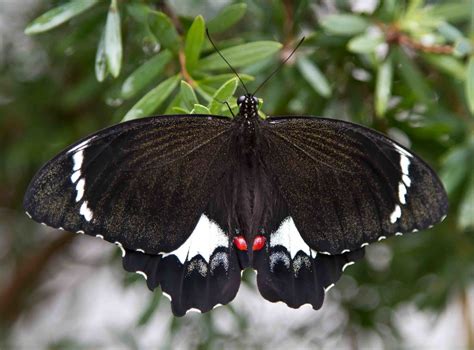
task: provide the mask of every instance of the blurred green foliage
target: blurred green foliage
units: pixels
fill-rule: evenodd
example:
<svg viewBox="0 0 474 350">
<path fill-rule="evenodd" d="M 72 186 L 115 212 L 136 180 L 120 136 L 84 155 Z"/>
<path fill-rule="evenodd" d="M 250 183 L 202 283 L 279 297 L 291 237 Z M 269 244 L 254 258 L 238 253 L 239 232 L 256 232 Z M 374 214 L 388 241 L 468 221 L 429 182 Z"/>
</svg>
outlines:
<svg viewBox="0 0 474 350">
<path fill-rule="evenodd" d="M 228 101 L 234 113 L 238 110 L 234 99 L 239 82 L 205 37 L 206 25 L 224 55 L 239 72 L 251 91 L 284 59 L 303 35 L 307 39 L 282 70 L 260 91 L 265 113 L 320 115 L 354 121 L 382 131 L 410 146 L 439 171 L 450 197 L 450 211 L 446 221 L 427 232 L 390 240 L 369 251 L 366 262 L 357 264 L 339 284 L 341 305 L 348 319 L 337 332 L 357 340 L 357 334 L 377 334 L 383 339 L 398 336 L 392 311 L 407 302 L 413 302 L 420 308 L 442 312 L 450 301 L 460 299 L 466 311 L 470 301 L 465 296 L 474 279 L 474 4 L 469 1 L 379 0 L 374 8 L 363 8 L 364 1 L 230 1 L 218 6 L 211 1 L 193 2 L 169 2 L 137 0 L 84 0 L 42 2 L 37 11 L 42 14 L 26 27 L 25 34 L 35 35 L 30 59 L 37 58 L 43 69 L 23 72 L 16 66 L 22 59 L 8 54 L 0 63 L 0 207 L 13 213 L 21 212 L 21 200 L 25 187 L 36 169 L 54 154 L 78 138 L 107 125 L 153 114 L 204 113 L 231 115 L 227 107 L 218 101 Z M 41 247 L 40 242 L 26 243 L 28 234 L 9 236 L 9 249 L 0 259 L 6 270 L 22 263 L 24 247 Z M 220 344 L 218 331 L 212 326 L 212 313 L 204 316 L 200 332 L 205 346 Z M 149 294 L 150 305 L 137 319 L 137 326 L 144 327 L 161 300 L 158 294 Z M 227 309 L 238 321 L 242 332 L 252 328 L 232 306 Z M 170 324 L 171 335 L 190 323 L 185 319 L 174 319 Z M 472 324 L 467 324 L 468 344 L 474 347 Z M 239 339 L 230 339 L 238 346 Z M 27 312 L 26 306 L 17 313 Z"/>
</svg>

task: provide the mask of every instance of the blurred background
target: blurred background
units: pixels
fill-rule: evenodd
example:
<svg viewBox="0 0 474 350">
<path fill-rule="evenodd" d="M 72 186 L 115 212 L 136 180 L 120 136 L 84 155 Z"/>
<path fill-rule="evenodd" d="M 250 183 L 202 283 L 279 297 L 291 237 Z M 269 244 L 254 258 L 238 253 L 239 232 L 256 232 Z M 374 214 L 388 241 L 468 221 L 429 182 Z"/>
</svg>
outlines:
<svg viewBox="0 0 474 350">
<path fill-rule="evenodd" d="M 96 348 L 323 348 L 474 348 L 474 0 L 425 1 L 421 0 L 232 1 L 62 0 L 0 0 L 0 348 L 71 349 Z M 280 72 L 259 91 L 265 114 L 315 114 L 357 122 L 384 132 L 421 155 L 440 174 L 450 197 L 450 213 L 445 221 L 429 231 L 398 237 L 367 247 L 366 260 L 350 267 L 329 294 L 323 308 L 317 312 L 305 307 L 295 310 L 265 301 L 257 292 L 254 273 L 247 271 L 236 301 L 204 315 L 190 314 L 180 319 L 172 317 L 169 302 L 160 292 L 150 293 L 140 276 L 123 271 L 118 249 L 104 241 L 54 230 L 29 220 L 22 210 L 22 198 L 29 181 L 42 164 L 72 142 L 100 128 L 145 115 L 200 112 L 229 113 L 212 99 L 229 99 L 233 108 L 241 89 L 225 64 L 216 56 L 204 34 L 206 24 L 220 47 L 252 91 L 284 59 L 303 34 L 307 38 L 302 46 Z"/>
</svg>

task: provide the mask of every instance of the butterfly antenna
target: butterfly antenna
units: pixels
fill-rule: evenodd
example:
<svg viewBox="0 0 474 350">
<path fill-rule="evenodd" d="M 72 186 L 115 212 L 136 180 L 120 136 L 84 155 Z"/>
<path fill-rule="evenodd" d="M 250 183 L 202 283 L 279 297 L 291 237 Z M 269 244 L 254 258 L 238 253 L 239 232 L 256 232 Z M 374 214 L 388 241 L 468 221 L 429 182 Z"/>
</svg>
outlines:
<svg viewBox="0 0 474 350">
<path fill-rule="evenodd" d="M 208 28 L 206 28 L 206 34 L 213 47 L 215 50 L 219 55 L 222 58 L 232 71 L 237 77 L 242 85 L 248 96 L 249 93 L 243 81 L 237 72 L 230 64 L 227 60 L 222 54 L 214 43 L 210 35 Z"/>
<path fill-rule="evenodd" d="M 253 94 L 254 96 L 258 91 L 259 89 L 277 73 L 284 65 L 293 55 L 306 38 L 304 37 L 301 38 L 301 39 L 292 51 L 280 64 L 264 81 L 260 84 Z"/>
</svg>

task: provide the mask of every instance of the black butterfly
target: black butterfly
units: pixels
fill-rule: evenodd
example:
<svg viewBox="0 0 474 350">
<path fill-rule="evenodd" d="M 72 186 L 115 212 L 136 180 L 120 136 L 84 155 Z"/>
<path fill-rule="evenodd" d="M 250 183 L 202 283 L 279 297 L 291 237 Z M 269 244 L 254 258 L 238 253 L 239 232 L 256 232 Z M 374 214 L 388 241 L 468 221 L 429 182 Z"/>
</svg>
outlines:
<svg viewBox="0 0 474 350">
<path fill-rule="evenodd" d="M 121 247 L 124 269 L 142 274 L 151 290 L 159 286 L 170 299 L 173 313 L 180 316 L 191 310 L 206 312 L 219 305 L 229 303 L 237 294 L 243 269 L 249 267 L 257 270 L 257 285 L 263 297 L 272 302 L 282 301 L 294 309 L 309 302 L 315 310 L 322 306 L 325 293 L 340 277 L 345 268 L 363 257 L 365 245 L 395 235 L 425 229 L 442 220 L 447 213 L 448 203 L 443 187 L 433 170 L 420 158 L 380 133 L 352 123 L 329 119 L 305 116 L 260 118 L 257 113 L 258 99 L 249 93 L 238 98 L 239 113 L 234 119 L 211 115 L 183 115 L 150 117 L 119 124 L 82 139 L 52 159 L 36 174 L 25 195 L 24 206 L 29 216 L 52 227 L 97 236 Z"/>
</svg>

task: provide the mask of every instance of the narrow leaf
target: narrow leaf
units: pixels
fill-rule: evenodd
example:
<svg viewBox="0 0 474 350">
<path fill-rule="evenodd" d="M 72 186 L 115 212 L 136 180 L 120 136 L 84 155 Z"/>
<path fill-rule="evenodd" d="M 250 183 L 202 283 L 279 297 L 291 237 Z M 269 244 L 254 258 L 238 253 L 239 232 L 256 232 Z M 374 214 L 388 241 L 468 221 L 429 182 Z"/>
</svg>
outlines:
<svg viewBox="0 0 474 350">
<path fill-rule="evenodd" d="M 177 106 L 178 107 L 173 107 L 172 109 L 173 113 L 184 114 L 190 114 L 190 111 L 185 108 Z"/>
<path fill-rule="evenodd" d="M 233 96 L 235 92 L 238 85 L 238 81 L 236 77 L 229 80 L 218 89 L 213 96 L 213 100 L 210 102 L 209 107 L 211 114 L 218 114 L 221 109 L 223 102 L 227 101 L 231 97 Z"/>
<path fill-rule="evenodd" d="M 127 99 L 134 96 L 144 88 L 160 74 L 171 59 L 172 55 L 170 51 L 164 50 L 144 63 L 128 76 L 124 82 L 121 89 L 121 94 L 123 98 Z"/>
<path fill-rule="evenodd" d="M 466 95 L 468 103 L 468 105 L 472 115 L 474 115 L 474 55 L 469 58 L 469 59 L 467 67 L 467 74 L 465 86 L 466 88 Z"/>
<path fill-rule="evenodd" d="M 409 87 L 416 98 L 422 102 L 429 104 L 433 102 L 433 96 L 431 88 L 425 80 L 425 78 L 418 68 L 411 60 L 402 50 L 398 49 L 394 49 L 394 53 L 396 53 L 397 65 L 397 72 L 406 83 Z"/>
<path fill-rule="evenodd" d="M 96 77 L 99 82 L 103 82 L 105 79 L 108 73 L 106 57 L 105 52 L 105 47 L 104 38 L 105 34 L 103 29 L 101 34 L 99 42 L 96 53 L 95 62 L 95 73 Z"/>
<path fill-rule="evenodd" d="M 180 91 L 182 97 L 182 101 L 186 107 L 190 110 L 192 109 L 194 105 L 198 103 L 198 101 L 195 93 L 191 85 L 189 84 L 185 81 L 181 81 Z"/>
<path fill-rule="evenodd" d="M 193 109 L 192 112 L 194 114 L 205 114 L 210 115 L 211 113 L 207 107 L 200 104 L 195 104 Z"/>
<path fill-rule="evenodd" d="M 426 61 L 434 66 L 438 69 L 448 74 L 454 78 L 458 79 L 462 81 L 466 78 L 466 67 L 456 58 L 452 56 L 432 54 L 424 54 L 423 57 Z"/>
<path fill-rule="evenodd" d="M 464 229 L 474 228 L 474 172 L 471 171 L 468 179 L 467 188 L 461 202 L 459 210 L 458 222 L 460 227 Z"/>
<path fill-rule="evenodd" d="M 245 14 L 247 7 L 246 3 L 237 3 L 226 7 L 222 10 L 212 19 L 208 21 L 207 26 L 210 32 L 213 33 L 221 32 L 231 27 L 239 21 Z"/>
<path fill-rule="evenodd" d="M 69 2 L 54 8 L 50 10 L 34 20 L 27 26 L 25 30 L 25 34 L 31 35 L 47 31 L 60 25 L 72 18 L 80 14 L 93 6 L 98 3 L 98 0 L 84 0 L 80 1 L 72 0 Z"/>
<path fill-rule="evenodd" d="M 317 66 L 306 58 L 300 57 L 297 61 L 297 66 L 303 78 L 309 83 L 316 93 L 322 96 L 328 98 L 331 94 L 331 89 L 329 84 L 326 78 Z"/>
<path fill-rule="evenodd" d="M 392 83 L 393 77 L 393 64 L 390 56 L 378 67 L 377 76 L 375 90 L 375 111 L 378 116 L 382 116 L 385 114 L 391 94 Z"/>
<path fill-rule="evenodd" d="M 271 41 L 258 41 L 244 44 L 221 50 L 222 55 L 227 59 L 234 68 L 238 68 L 247 66 L 262 60 L 272 55 L 279 50 L 282 46 L 280 43 Z M 228 68 L 226 64 L 220 56 L 216 52 L 200 60 L 199 65 L 200 69 L 209 70 L 214 70 Z"/>
<path fill-rule="evenodd" d="M 120 22 L 120 17 L 119 10 L 117 4 L 117 0 L 112 0 L 108 12 L 105 30 L 105 53 L 109 70 L 111 74 L 116 78 L 119 74 L 121 69 L 122 57 L 122 44 Z"/>
<path fill-rule="evenodd" d="M 468 170 L 467 166 L 469 157 L 469 148 L 463 146 L 452 149 L 443 162 L 443 166 L 440 173 L 440 177 L 445 187 L 448 194 L 453 194 L 459 187 L 464 180 Z"/>
<path fill-rule="evenodd" d="M 151 31 L 157 40 L 163 47 L 167 48 L 176 53 L 179 49 L 180 38 L 172 22 L 167 15 L 161 12 L 157 11 L 152 11 L 148 16 L 148 21 Z"/>
<path fill-rule="evenodd" d="M 348 43 L 347 47 L 348 47 L 349 51 L 360 54 L 366 54 L 374 52 L 379 44 L 383 43 L 383 38 L 380 36 L 376 36 L 369 34 L 362 34 L 352 38 Z"/>
<path fill-rule="evenodd" d="M 205 25 L 204 18 L 200 15 L 195 18 L 187 34 L 185 42 L 185 46 L 184 50 L 186 59 L 186 66 L 189 71 L 192 71 L 199 59 L 199 58 L 204 40 L 205 32 Z"/>
<path fill-rule="evenodd" d="M 364 18 L 360 16 L 347 14 L 338 14 L 336 15 L 330 15 L 325 18 L 324 19 L 321 24 L 324 29 L 328 32 L 332 34 L 340 35 L 349 36 L 355 35 L 361 33 L 367 29 L 370 23 Z"/>
<path fill-rule="evenodd" d="M 162 82 L 156 87 L 150 91 L 142 98 L 129 110 L 125 116 L 122 121 L 125 121 L 140 118 L 151 114 L 162 105 L 162 104 L 168 97 L 176 87 L 180 77 L 179 75 L 176 75 Z"/>
</svg>

